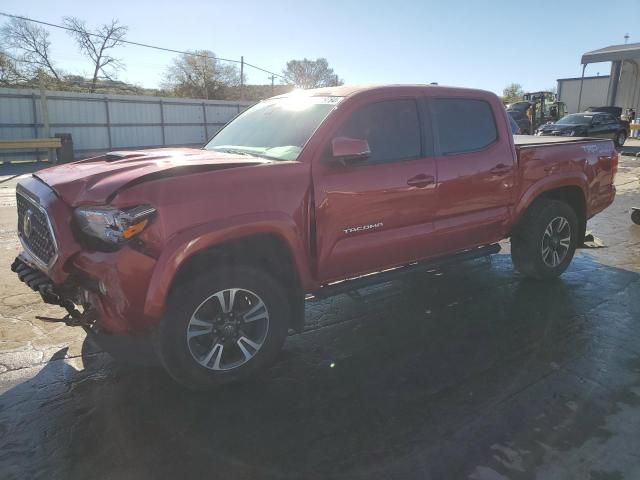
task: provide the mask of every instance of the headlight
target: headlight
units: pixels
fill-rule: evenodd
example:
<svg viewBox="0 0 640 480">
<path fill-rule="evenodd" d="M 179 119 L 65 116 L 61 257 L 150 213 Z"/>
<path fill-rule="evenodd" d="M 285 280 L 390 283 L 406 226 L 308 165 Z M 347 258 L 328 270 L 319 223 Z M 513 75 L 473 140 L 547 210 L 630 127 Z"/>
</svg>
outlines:
<svg viewBox="0 0 640 480">
<path fill-rule="evenodd" d="M 145 229 L 156 210 L 147 204 L 120 210 L 114 207 L 79 207 L 74 212 L 75 221 L 79 230 L 88 236 L 113 246 L 119 245 L 136 236 Z"/>
</svg>

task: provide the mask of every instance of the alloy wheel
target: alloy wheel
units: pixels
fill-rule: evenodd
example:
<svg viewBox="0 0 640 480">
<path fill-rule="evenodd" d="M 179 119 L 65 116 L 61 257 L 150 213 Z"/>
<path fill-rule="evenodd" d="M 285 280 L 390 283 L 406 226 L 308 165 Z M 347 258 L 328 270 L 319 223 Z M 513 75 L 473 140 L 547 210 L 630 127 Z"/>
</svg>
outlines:
<svg viewBox="0 0 640 480">
<path fill-rule="evenodd" d="M 571 227 L 569 222 L 566 218 L 558 216 L 552 219 L 546 228 L 542 240 L 542 248 L 541 252 L 544 263 L 549 267 L 554 268 L 560 265 L 566 257 L 570 249 L 571 239 Z"/>
<path fill-rule="evenodd" d="M 203 301 L 194 311 L 187 326 L 186 338 L 189 350 L 194 360 L 207 369 L 219 371 L 237 368 L 251 360 L 258 352 L 265 342 L 269 327 L 269 312 L 264 302 L 256 293 L 246 289 L 230 288 L 215 293 Z"/>
</svg>

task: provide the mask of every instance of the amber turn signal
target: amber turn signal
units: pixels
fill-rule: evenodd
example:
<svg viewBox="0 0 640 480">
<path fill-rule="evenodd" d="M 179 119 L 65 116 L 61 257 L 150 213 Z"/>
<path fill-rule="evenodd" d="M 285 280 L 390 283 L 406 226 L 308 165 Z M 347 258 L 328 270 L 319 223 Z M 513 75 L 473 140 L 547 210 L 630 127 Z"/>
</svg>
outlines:
<svg viewBox="0 0 640 480">
<path fill-rule="evenodd" d="M 136 235 L 142 231 L 146 226 L 148 222 L 148 218 L 130 226 L 122 232 L 123 238 L 128 239 Z"/>
</svg>

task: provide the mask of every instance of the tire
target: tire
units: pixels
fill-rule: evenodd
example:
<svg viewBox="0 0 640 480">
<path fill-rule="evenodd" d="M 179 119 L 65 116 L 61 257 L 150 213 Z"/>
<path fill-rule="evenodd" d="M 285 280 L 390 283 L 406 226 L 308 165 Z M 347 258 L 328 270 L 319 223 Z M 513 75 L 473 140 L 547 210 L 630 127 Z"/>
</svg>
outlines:
<svg viewBox="0 0 640 480">
<path fill-rule="evenodd" d="M 511 254 L 514 267 L 526 277 L 544 280 L 558 277 L 567 269 L 574 255 L 578 243 L 579 223 L 575 212 L 571 206 L 562 201 L 547 199 L 541 199 L 534 202 L 525 213 L 511 239 Z"/>
<path fill-rule="evenodd" d="M 284 289 L 272 276 L 261 270 L 246 266 L 227 266 L 200 275 L 178 286 L 169 298 L 167 311 L 156 333 L 156 350 L 162 364 L 172 378 L 182 385 L 195 390 L 204 390 L 250 377 L 269 365 L 275 360 L 282 347 L 288 332 L 290 309 Z"/>
<path fill-rule="evenodd" d="M 621 148 L 624 144 L 626 140 L 627 136 L 625 131 L 621 131 L 619 132 L 618 132 L 614 141 L 616 147 Z"/>
<path fill-rule="evenodd" d="M 640 225 L 640 209 L 636 209 L 632 211 L 631 215 L 631 219 L 635 224 Z"/>
</svg>

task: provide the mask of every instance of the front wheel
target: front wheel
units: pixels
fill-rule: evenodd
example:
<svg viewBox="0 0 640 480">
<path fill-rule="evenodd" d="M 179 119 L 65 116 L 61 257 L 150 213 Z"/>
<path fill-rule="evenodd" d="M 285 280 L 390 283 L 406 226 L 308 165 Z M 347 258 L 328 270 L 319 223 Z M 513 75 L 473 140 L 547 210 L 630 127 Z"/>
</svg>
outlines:
<svg viewBox="0 0 640 480">
<path fill-rule="evenodd" d="M 622 131 L 620 131 L 616 136 L 615 141 L 615 145 L 619 148 L 623 146 L 625 142 L 627 137 L 626 132 Z"/>
<path fill-rule="evenodd" d="M 631 215 L 631 219 L 635 224 L 640 225 L 640 209 L 633 209 Z"/>
<path fill-rule="evenodd" d="M 157 351 L 162 363 L 170 375 L 178 382 L 192 389 L 205 389 L 249 377 L 274 361 L 281 349 L 288 331 L 290 310 L 284 290 L 272 276 L 262 270 L 243 266 L 219 268 L 210 273 L 202 274 L 178 286 L 171 296 L 166 314 L 157 333 Z"/>
<path fill-rule="evenodd" d="M 558 277 L 567 269 L 574 255 L 577 246 L 579 226 L 576 214 L 572 207 L 566 203 L 558 200 L 542 199 L 531 205 L 521 220 L 511 239 L 511 254 L 515 268 L 527 277 L 539 279 L 548 279 Z"/>
</svg>

